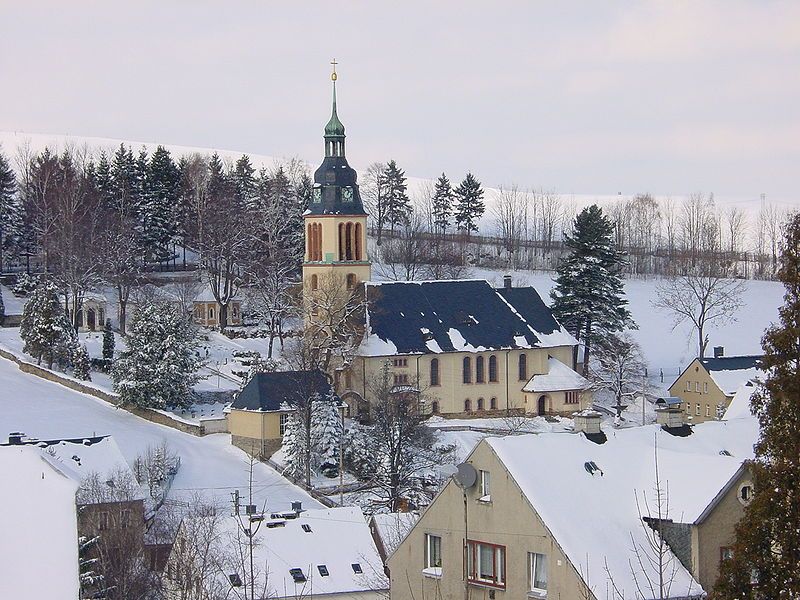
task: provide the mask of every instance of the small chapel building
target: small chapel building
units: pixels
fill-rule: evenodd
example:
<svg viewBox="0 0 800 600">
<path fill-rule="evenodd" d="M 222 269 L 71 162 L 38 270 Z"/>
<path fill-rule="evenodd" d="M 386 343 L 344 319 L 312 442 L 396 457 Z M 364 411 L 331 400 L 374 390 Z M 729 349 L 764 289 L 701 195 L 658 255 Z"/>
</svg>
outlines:
<svg viewBox="0 0 800 600">
<path fill-rule="evenodd" d="M 305 216 L 305 256 L 303 266 L 303 285 L 306 298 L 328 292 L 321 289 L 334 284 L 364 299 L 365 306 L 358 330 L 361 339 L 353 359 L 334 368 L 336 393 L 347 404 L 350 416 L 369 415 L 368 383 L 388 364 L 397 389 L 420 391 L 420 411 L 450 416 L 498 416 L 510 414 L 569 415 L 588 407 L 592 401 L 587 382 L 577 371 L 578 341 L 560 325 L 533 287 L 513 287 L 509 276 L 499 289 L 484 280 L 461 280 L 414 282 L 371 282 L 371 264 L 367 255 L 367 216 L 359 191 L 356 173 L 348 164 L 345 153 L 345 129 L 337 114 L 336 77 L 334 70 L 332 114 L 324 132 L 325 159 L 315 173 L 312 198 Z M 311 320 L 321 317 L 311 312 Z"/>
</svg>

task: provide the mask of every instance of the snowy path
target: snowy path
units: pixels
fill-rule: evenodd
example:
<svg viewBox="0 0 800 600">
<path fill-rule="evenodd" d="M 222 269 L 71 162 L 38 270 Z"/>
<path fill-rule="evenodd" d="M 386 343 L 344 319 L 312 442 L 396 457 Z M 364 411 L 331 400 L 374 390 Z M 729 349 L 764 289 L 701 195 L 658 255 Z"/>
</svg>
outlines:
<svg viewBox="0 0 800 600">
<path fill-rule="evenodd" d="M 230 435 L 217 434 L 200 438 L 144 420 L 92 397 L 78 393 L 51 382 L 21 372 L 11 361 L 0 358 L 0 440 L 10 432 L 18 430 L 39 438 L 73 437 L 112 434 L 129 463 L 149 445 L 156 445 L 166 440 L 170 448 L 181 457 L 181 468 L 174 481 L 170 496 L 174 499 L 186 498 L 199 494 L 223 508 L 230 500 L 230 493 L 237 487 L 246 498 L 248 475 L 248 461 L 245 453 L 230 445 Z M 254 469 L 254 499 L 259 506 L 266 500 L 268 510 L 289 510 L 291 501 L 302 501 L 304 508 L 322 508 L 320 504 L 304 491 L 279 475 L 274 469 L 259 463 Z"/>
</svg>

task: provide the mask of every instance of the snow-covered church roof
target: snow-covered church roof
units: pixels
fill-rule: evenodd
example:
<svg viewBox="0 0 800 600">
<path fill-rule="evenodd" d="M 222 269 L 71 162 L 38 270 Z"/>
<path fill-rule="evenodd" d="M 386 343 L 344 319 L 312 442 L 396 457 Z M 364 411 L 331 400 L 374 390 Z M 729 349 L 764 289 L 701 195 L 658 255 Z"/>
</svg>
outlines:
<svg viewBox="0 0 800 600">
<path fill-rule="evenodd" d="M 548 368 L 548 373 L 533 375 L 523 388 L 523 392 L 538 393 L 542 393 L 569 390 L 582 390 L 589 386 L 589 381 L 574 370 L 557 359 L 553 357 L 549 357 L 547 362 Z"/>
<path fill-rule="evenodd" d="M 639 596 L 631 568 L 633 543 L 643 547 L 647 544 L 636 498 L 644 517 L 654 514 L 656 443 L 661 487 L 669 490 L 669 518 L 680 523 L 695 523 L 735 474 L 744 460 L 752 458 L 752 447 L 758 435 L 758 425 L 754 418 L 727 422 L 707 422 L 695 426 L 693 435 L 677 438 L 656 425 L 607 431 L 608 441 L 599 445 L 578 434 L 551 433 L 486 439 L 575 567 L 598 597 L 604 596 L 611 576 L 625 598 Z M 674 555 L 669 555 L 676 570 L 669 598 L 695 597 L 702 594 L 702 588 Z M 641 568 L 648 569 L 651 580 L 655 575 L 652 564 L 645 559 Z M 592 474 L 585 464 L 593 461 L 600 469 Z"/>
<path fill-rule="evenodd" d="M 364 356 L 387 356 L 397 354 L 419 354 L 462 351 L 474 352 L 522 348 L 543 348 L 578 344 L 575 338 L 560 325 L 533 287 L 494 288 L 486 280 L 465 280 L 461 281 L 441 281 L 366 283 L 367 311 L 367 329 L 359 353 Z"/>
</svg>

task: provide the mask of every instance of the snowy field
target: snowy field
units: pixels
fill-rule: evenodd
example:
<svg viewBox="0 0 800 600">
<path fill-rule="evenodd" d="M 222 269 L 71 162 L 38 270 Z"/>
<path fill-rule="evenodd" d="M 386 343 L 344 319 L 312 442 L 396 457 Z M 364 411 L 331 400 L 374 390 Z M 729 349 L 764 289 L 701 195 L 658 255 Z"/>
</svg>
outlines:
<svg viewBox="0 0 800 600">
<path fill-rule="evenodd" d="M 149 446 L 160 445 L 164 440 L 181 459 L 181 466 L 169 495 L 172 500 L 189 499 L 198 493 L 222 509 L 229 505 L 231 493 L 235 488 L 246 494 L 249 464 L 246 454 L 231 445 L 229 435 L 215 434 L 200 438 L 144 420 L 93 397 L 78 393 L 54 383 L 21 372 L 12 361 L 0 359 L 0 418 L 0 435 L 19 430 L 30 436 L 41 438 L 68 438 L 112 434 L 126 459 L 131 462 Z M 271 468 L 262 463 L 254 466 L 254 494 L 257 505 L 265 502 L 268 510 L 289 510 L 291 501 L 301 501 L 306 508 L 321 508 L 320 504 L 300 488 L 290 483 Z"/>
</svg>

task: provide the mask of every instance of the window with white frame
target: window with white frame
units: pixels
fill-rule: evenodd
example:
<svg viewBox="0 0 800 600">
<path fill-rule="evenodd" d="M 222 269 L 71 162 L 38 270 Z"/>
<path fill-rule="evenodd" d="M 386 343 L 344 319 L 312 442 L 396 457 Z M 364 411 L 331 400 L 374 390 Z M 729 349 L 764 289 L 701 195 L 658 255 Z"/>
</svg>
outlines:
<svg viewBox="0 0 800 600">
<path fill-rule="evenodd" d="M 705 415 L 707 418 L 711 416 L 710 405 L 708 404 L 706 404 L 706 415 Z"/>
<path fill-rule="evenodd" d="M 700 382 L 696 381 L 694 383 L 694 391 L 698 393 L 700 392 Z"/>
<path fill-rule="evenodd" d="M 425 533 L 425 569 L 440 569 L 442 566 L 441 541 L 441 536 Z"/>
<path fill-rule="evenodd" d="M 286 413 L 281 413 L 279 419 L 279 432 L 282 438 L 285 433 L 289 418 L 290 415 Z"/>
<path fill-rule="evenodd" d="M 706 394 L 708 393 L 708 384 L 709 383 L 705 382 L 703 384 L 703 393 Z"/>
<path fill-rule="evenodd" d="M 496 587 L 505 588 L 505 547 L 500 545 L 477 541 L 469 540 L 468 545 L 467 578 L 469 582 Z"/>
<path fill-rule="evenodd" d="M 548 569 L 547 555 L 539 553 L 534 553 L 530 552 L 528 555 L 529 591 L 538 592 L 546 592 L 547 588 L 547 567 Z"/>
<path fill-rule="evenodd" d="M 700 403 L 697 403 L 696 406 L 695 412 L 696 416 L 698 416 L 700 415 L 701 407 Z"/>
<path fill-rule="evenodd" d="M 491 481 L 490 472 L 485 470 L 480 470 L 480 501 L 491 501 Z"/>
<path fill-rule="evenodd" d="M 689 392 L 691 391 L 691 382 L 687 380 L 686 383 L 686 391 Z"/>
</svg>

